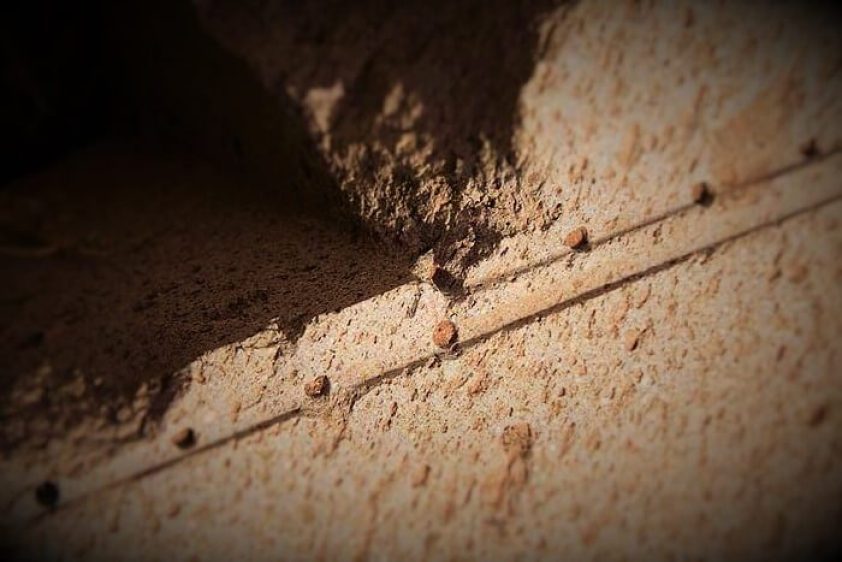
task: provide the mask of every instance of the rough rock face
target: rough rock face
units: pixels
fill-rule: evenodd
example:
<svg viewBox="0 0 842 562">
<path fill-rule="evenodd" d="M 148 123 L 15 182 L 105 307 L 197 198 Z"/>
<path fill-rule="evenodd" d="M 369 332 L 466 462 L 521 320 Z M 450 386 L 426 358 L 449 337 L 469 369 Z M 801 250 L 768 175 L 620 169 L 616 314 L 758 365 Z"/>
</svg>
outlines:
<svg viewBox="0 0 842 562">
<path fill-rule="evenodd" d="M 139 0 L 141 10 L 182 8 L 196 34 L 189 38 L 174 17 L 165 36 L 136 23 L 140 38 L 155 37 L 137 63 L 168 62 L 138 79 L 139 91 L 184 118 L 187 135 L 232 152 L 239 176 L 119 145 L 99 147 L 0 194 L 0 224 L 6 211 L 43 236 L 28 248 L 0 248 L 6 291 L 0 303 L 0 443 L 10 450 L 0 462 L 1 537 L 20 537 L 20 551 L 36 559 L 133 559 L 660 560 L 817 560 L 839 551 L 842 489 L 842 267 L 842 39 L 834 18 L 807 4 L 584 1 L 573 4 L 497 2 L 277 2 Z M 310 192 L 413 251 L 398 252 L 291 205 Z M 428 279 L 408 275 L 419 252 L 442 266 Z M 273 185 L 250 188 L 244 172 L 262 170 Z M 310 181 L 301 163 L 310 159 L 326 184 Z M 461 298 L 439 289 L 456 277 Z"/>
<path fill-rule="evenodd" d="M 506 235 L 546 227 L 561 218 L 569 228 L 586 223 L 594 233 L 626 227 L 624 217 L 663 212 L 677 203 L 672 186 L 700 180 L 728 186 L 744 181 L 781 161 L 799 157 L 790 148 L 814 140 L 827 152 L 839 144 L 839 135 L 831 125 L 840 121 L 838 58 L 841 40 L 821 11 L 793 4 L 780 4 L 761 12 L 748 6 L 700 7 L 692 3 L 530 2 L 314 2 L 203 0 L 195 4 L 208 31 L 253 68 L 266 89 L 296 105 L 352 212 L 380 234 L 421 252 L 433 248 L 436 260 L 459 278 Z"/>
<path fill-rule="evenodd" d="M 434 248 L 437 262 L 452 264 L 457 272 L 484 255 L 501 236 L 531 224 L 544 225 L 553 214 L 536 206 L 532 195 L 538 179 L 524 177 L 524 154 L 514 139 L 520 123 L 520 93 L 543 49 L 539 23 L 560 3 L 546 0 L 479 2 L 380 2 L 367 0 L 362 2 L 284 2 L 250 3 L 215 1 L 197 3 L 208 29 L 255 67 L 267 89 L 285 92 L 302 112 L 330 171 L 335 175 L 354 212 L 378 233 L 421 251 Z"/>
</svg>

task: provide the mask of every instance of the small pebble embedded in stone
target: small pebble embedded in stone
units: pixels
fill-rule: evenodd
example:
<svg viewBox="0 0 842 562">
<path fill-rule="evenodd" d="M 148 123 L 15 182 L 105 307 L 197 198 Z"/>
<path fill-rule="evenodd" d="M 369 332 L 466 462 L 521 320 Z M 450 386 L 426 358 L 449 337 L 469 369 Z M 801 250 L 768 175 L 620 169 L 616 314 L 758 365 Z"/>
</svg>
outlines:
<svg viewBox="0 0 842 562">
<path fill-rule="evenodd" d="M 196 442 L 196 435 L 192 428 L 184 428 L 172 436 L 172 443 L 181 449 L 187 449 L 192 447 Z"/>
<path fill-rule="evenodd" d="M 812 159 L 818 157 L 821 153 L 821 152 L 815 139 L 810 139 L 800 146 L 800 151 L 803 156 L 808 159 Z"/>
<path fill-rule="evenodd" d="M 624 346 L 627 351 L 633 351 L 638 348 L 640 342 L 641 332 L 634 330 L 630 330 L 625 334 L 624 341 Z"/>
<path fill-rule="evenodd" d="M 45 507 L 52 508 L 56 506 L 60 497 L 60 491 L 57 485 L 50 481 L 45 481 L 38 486 L 35 491 L 35 496 L 37 503 Z"/>
<path fill-rule="evenodd" d="M 457 329 L 454 323 L 448 320 L 442 320 L 435 328 L 433 334 L 433 341 L 438 348 L 446 349 L 456 342 L 457 336 Z"/>
<path fill-rule="evenodd" d="M 588 237 L 586 227 L 577 227 L 567 234 L 564 240 L 564 244 L 571 249 L 580 249 L 587 243 Z"/>
<path fill-rule="evenodd" d="M 691 196 L 693 203 L 703 205 L 709 204 L 714 199 L 710 187 L 706 182 L 702 181 L 693 185 L 691 189 Z"/>
<path fill-rule="evenodd" d="M 329 383 L 327 376 L 321 375 L 306 383 L 304 389 L 306 395 L 312 398 L 316 398 L 324 395 L 328 391 Z"/>
</svg>

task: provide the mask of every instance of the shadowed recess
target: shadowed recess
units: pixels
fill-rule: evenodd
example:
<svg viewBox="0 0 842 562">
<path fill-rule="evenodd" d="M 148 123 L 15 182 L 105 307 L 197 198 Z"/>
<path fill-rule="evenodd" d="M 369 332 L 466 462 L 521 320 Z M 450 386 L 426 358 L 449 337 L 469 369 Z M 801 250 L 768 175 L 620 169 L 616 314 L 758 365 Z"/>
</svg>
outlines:
<svg viewBox="0 0 842 562">
<path fill-rule="evenodd" d="M 493 192 L 506 177 L 517 182 L 513 137 L 519 124 L 519 92 L 533 72 L 539 46 L 538 17 L 559 3 L 547 0 L 520 2 L 332 2 L 202 3 L 210 9 L 257 20 L 287 50 L 277 83 L 267 87 L 259 73 L 201 29 L 192 4 L 156 0 L 103 5 L 102 21 L 107 22 L 109 115 L 114 130 L 152 140 L 154 144 L 117 142 L 83 150 L 51 170 L 8 186 L 0 220 L 6 250 L 0 258 L 3 279 L 0 412 L 4 450 L 26 442 L 38 446 L 92 416 L 116 425 L 137 415 L 134 398 L 140 390 L 153 394 L 134 439 L 149 431 L 188 382 L 178 371 L 205 352 L 247 338 L 274 321 L 288 342 L 294 343 L 310 319 L 389 290 L 407 280 L 410 266 L 419 252 L 432 249 L 439 264 L 456 264 L 445 291 L 459 294 L 461 271 L 490 252 L 505 233 L 489 221 L 489 202 L 462 201 L 463 192 L 471 182 Z M 326 152 L 303 115 L 293 92 L 329 86 L 342 82 L 346 92 L 330 116 L 331 152 Z M 412 107 L 397 108 L 394 118 L 382 119 L 382 105 L 398 90 L 423 109 L 411 123 L 402 119 Z M 429 184 L 446 183 L 451 202 L 439 212 L 428 216 Z M 428 142 L 431 150 L 404 154 L 399 146 L 408 131 Z M 366 197 L 379 198 L 382 215 L 363 213 Z M 386 216 L 396 207 L 409 210 L 399 225 Z M 369 230 L 401 247 L 387 247 L 366 234 Z M 210 155 L 214 167 L 201 162 Z"/>
<path fill-rule="evenodd" d="M 111 67 L 105 87 L 113 95 L 113 129 L 137 140 L 106 140 L 81 150 L 41 172 L 8 185 L 0 194 L 0 272 L 3 287 L 0 314 L 0 445 L 7 452 L 22 444 L 40 447 L 88 419 L 115 426 L 140 418 L 137 432 L 119 439 L 135 439 L 148 433 L 188 383 L 179 370 L 206 352 L 249 337 L 271 325 L 277 327 L 286 343 L 294 343 L 313 316 L 337 310 L 386 291 L 406 281 L 412 257 L 376 241 L 344 209 L 336 186 L 311 142 L 298 114 L 277 97 L 269 97 L 245 66 L 201 31 L 188 3 L 122 2 L 108 8 L 102 18 L 109 23 Z M 151 397 L 145 405 L 137 406 L 138 392 Z M 97 432 L 87 432 L 85 439 L 103 439 Z"/>
<path fill-rule="evenodd" d="M 513 139 L 521 120 L 519 101 L 522 88 L 531 77 L 542 47 L 538 23 L 544 15 L 564 3 L 557 0 L 392 2 L 379 0 L 232 1 L 209 0 L 199 5 L 207 24 L 235 51 L 262 69 L 263 79 L 277 96 L 291 91 L 296 102 L 318 113 L 309 96 L 336 95 L 335 104 L 315 121 L 324 121 L 314 133 L 322 138 L 322 149 L 351 206 L 377 232 L 416 251 L 434 250 L 437 262 L 451 266 L 456 276 L 488 254 L 511 228 L 490 219 L 502 183 L 521 185 Z M 477 202 L 464 196 L 469 185 L 488 196 Z"/>
<path fill-rule="evenodd" d="M 35 444 L 64 431 L 85 416 L 93 414 L 116 423 L 133 414 L 132 398 L 143 384 L 154 396 L 145 415 L 154 422 L 186 382 L 177 371 L 205 352 L 248 337 L 273 324 L 288 342 L 294 342 L 312 316 L 344 308 L 406 282 L 407 261 L 359 231 L 327 225 L 323 219 L 285 212 L 266 190 L 253 189 L 201 162 L 184 158 L 176 160 L 122 143 L 89 148 L 47 172 L 10 187 L 3 193 L 4 223 L 29 234 L 28 245 L 5 246 L 0 262 L 4 288 L 0 311 L 0 356 L 2 360 L 2 444 L 6 448 L 27 440 Z"/>
</svg>

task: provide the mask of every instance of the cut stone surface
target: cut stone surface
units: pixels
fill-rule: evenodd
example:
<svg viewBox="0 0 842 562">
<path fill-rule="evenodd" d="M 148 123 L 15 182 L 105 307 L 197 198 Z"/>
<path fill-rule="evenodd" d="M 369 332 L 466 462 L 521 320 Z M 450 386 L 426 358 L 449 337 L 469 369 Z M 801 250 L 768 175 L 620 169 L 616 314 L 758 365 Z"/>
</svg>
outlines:
<svg viewBox="0 0 842 562">
<path fill-rule="evenodd" d="M 166 19 L 150 60 L 183 40 L 162 76 L 202 77 L 158 100 L 201 130 L 193 134 L 236 153 L 235 171 L 121 142 L 97 145 L 0 192 L 0 383 L 0 502 L 5 511 L 0 537 L 14 537 L 13 553 L 38 559 L 452 559 L 813 559 L 837 550 L 842 491 L 842 268 L 842 40 L 830 16 L 798 4 L 701 6 L 692 2 L 354 2 L 198 0 Z M 190 56 L 221 50 L 234 57 L 192 68 Z M 187 449 L 172 438 L 187 428 L 196 441 Z"/>
<path fill-rule="evenodd" d="M 332 558 L 357 555 L 412 559 L 440 558 L 457 551 L 476 558 L 547 557 L 562 551 L 578 559 L 632 557 L 664 559 L 681 554 L 713 559 L 751 557 L 764 553 L 784 558 L 832 542 L 838 506 L 832 499 L 842 492 L 842 461 L 834 444 L 842 428 L 837 409 L 842 406 L 842 366 L 831 342 L 842 327 L 838 263 L 842 255 L 842 207 L 837 203 L 754 234 L 521 327 L 503 331 L 467 349 L 458 359 L 417 367 L 373 387 L 357 399 L 352 412 L 298 418 L 188 460 L 181 467 L 126 484 L 60 512 L 33 529 L 45 549 L 73 547 L 106 560 L 128 547 L 141 559 L 161 550 L 187 557 L 209 552 L 234 558 L 272 551 L 300 558 L 319 551 Z M 411 467 L 429 465 L 424 487 L 416 486 Z M 630 354 L 623 338 L 629 330 L 638 334 L 637 348 Z M 487 380 L 481 392 L 469 391 L 477 377 Z"/>
<path fill-rule="evenodd" d="M 212 34 L 249 63 L 267 89 L 280 89 L 305 115 L 311 135 L 355 213 L 379 233 L 418 249 L 434 247 L 437 260 L 459 274 L 492 251 L 500 237 L 559 224 L 564 231 L 583 224 L 597 237 L 682 206 L 691 185 L 704 180 L 720 190 L 800 160 L 804 143 L 812 140 L 825 153 L 842 147 L 842 75 L 836 70 L 842 43 L 832 17 L 813 6 L 785 2 L 760 11 L 754 6 L 664 2 L 436 2 L 385 4 L 374 1 L 339 3 L 327 11 L 321 2 L 268 1 L 252 7 L 228 0 L 198 2 L 198 12 Z"/>
</svg>

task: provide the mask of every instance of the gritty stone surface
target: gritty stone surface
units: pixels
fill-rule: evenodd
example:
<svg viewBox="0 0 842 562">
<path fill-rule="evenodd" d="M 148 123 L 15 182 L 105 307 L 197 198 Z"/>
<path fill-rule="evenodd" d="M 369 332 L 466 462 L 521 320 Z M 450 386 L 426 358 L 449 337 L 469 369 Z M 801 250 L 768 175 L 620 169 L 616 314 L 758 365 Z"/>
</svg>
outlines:
<svg viewBox="0 0 842 562">
<path fill-rule="evenodd" d="M 0 253 L 4 293 L 9 303 L 0 310 L 2 368 L 1 372 L 0 413 L 9 422 L 0 424 L 0 448 L 6 451 L 24 447 L 43 462 L 46 450 L 64 440 L 77 453 L 84 448 L 102 454 L 102 444 L 142 440 L 157 433 L 163 416 L 178 398 L 191 389 L 231 385 L 232 392 L 219 407 L 228 417 L 232 397 L 247 405 L 256 403 L 272 370 L 273 356 L 294 343 L 312 317 L 357 303 L 406 282 L 410 260 L 394 255 L 388 247 L 303 215 L 288 216 L 283 207 L 273 206 L 271 193 L 248 187 L 201 162 L 166 158 L 156 151 L 119 143 L 104 143 L 82 151 L 40 175 L 6 186 L 0 195 L 0 225 L 41 240 L 39 254 Z M 261 376 L 229 380 L 212 354 L 264 369 Z M 8 250 L 20 250 L 22 242 L 7 240 Z M 209 404 L 206 395 L 191 407 Z"/>
<path fill-rule="evenodd" d="M 217 1 L 198 3 L 198 11 L 207 27 L 227 46 L 251 63 L 260 79 L 272 92 L 281 89 L 305 117 L 308 129 L 352 210 L 376 231 L 415 250 L 432 247 L 439 262 L 456 274 L 488 252 L 504 230 L 527 227 L 531 221 L 546 221 L 548 216 L 533 195 L 536 185 L 525 186 L 523 157 L 515 143 L 520 89 L 530 78 L 541 43 L 541 19 L 559 4 L 551 0 L 468 2 L 386 3 L 366 0 L 328 9 L 318 2 L 270 2 L 247 10 L 237 2 Z M 471 41 L 466 45 L 460 31 L 471 20 Z M 381 56 L 383 45 L 388 45 L 387 56 Z"/>
<path fill-rule="evenodd" d="M 839 204 L 823 205 L 821 212 L 804 212 L 838 193 L 838 159 L 831 159 L 719 199 L 711 208 L 695 208 L 602 245 L 570 262 L 566 257 L 452 303 L 433 287 L 411 283 L 311 321 L 292 347 L 276 326 L 201 355 L 182 374 L 192 383 L 165 414 L 165 427 L 199 426 L 205 444 L 222 443 L 193 456 L 178 453 L 167 439 L 123 444 L 112 462 L 85 463 L 71 443 L 54 442 L 42 457 L 19 454 L 1 472 L 11 482 L 26 482 L 22 475 L 61 474 L 62 494 L 71 500 L 66 527 L 41 527 L 20 535 L 24 544 L 74 544 L 84 551 L 90 536 L 109 535 L 103 558 L 127 548 L 148 559 L 170 542 L 170 528 L 222 527 L 213 513 L 227 513 L 238 522 L 227 532 L 256 539 L 261 554 L 322 550 L 340 556 L 349 551 L 421 558 L 483 544 L 480 554 L 544 552 L 547 559 L 568 550 L 581 559 L 607 557 L 619 534 L 627 552 L 650 548 L 633 538 L 656 529 L 690 528 L 698 512 L 672 517 L 667 506 L 683 497 L 682 481 L 720 487 L 701 514 L 736 513 L 741 539 L 728 538 L 707 527 L 671 537 L 655 534 L 656 543 L 666 545 L 645 557 L 664 558 L 696 549 L 701 539 L 754 556 L 768 527 L 791 552 L 828 542 L 821 524 L 792 532 L 778 533 L 779 521 L 745 516 L 758 500 L 751 494 L 730 500 L 727 491 L 756 479 L 754 467 L 703 464 L 687 479 L 675 467 L 693 467 L 691 452 L 701 448 L 697 431 L 672 433 L 682 422 L 668 414 L 675 409 L 697 419 L 721 403 L 735 409 L 703 445 L 749 458 L 792 442 L 786 432 L 816 428 L 827 440 L 837 433 L 832 373 L 839 372 L 828 334 L 838 331 L 833 319 L 838 303 Z M 835 481 L 810 467 L 835 465 L 835 457 L 815 457 L 828 446 L 806 438 L 794 455 L 775 453 L 769 465 L 779 467 L 751 489 L 776 498 L 799 471 L 811 474 L 810 502 L 819 523 L 834 513 L 818 499 L 834 495 Z M 457 319 L 470 344 L 460 356 L 439 357 L 429 331 L 442 316 Z M 302 404 L 302 382 L 329 371 L 339 391 L 315 409 Z M 184 556 L 221 552 L 234 557 L 245 555 L 240 546 L 220 547 L 221 536 L 193 531 Z M 646 475 L 664 474 L 663 462 L 674 469 L 666 475 L 672 500 L 646 516 L 635 502 L 662 491 Z M 146 497 L 133 505 L 78 512 L 92 497 L 103 507 L 111 494 L 103 483 L 118 482 L 127 495 Z M 732 443 L 726 437 L 744 416 L 776 430 Z M 264 536 L 265 521 L 294 519 L 299 513 L 311 513 L 295 529 Z M 359 522 L 333 522 L 325 512 L 360 510 L 361 498 L 371 498 Z M 557 530 L 532 518 L 558 521 L 575 516 L 577 534 L 553 538 Z M 588 442 L 587 451 L 559 466 L 566 440 Z M 785 513 L 803 514 L 805 497 L 782 493 Z M 420 463 L 431 466 L 426 484 L 412 488 L 411 470 Z M 243 514 L 238 506 L 266 506 L 260 523 Z M 630 513 L 629 520 L 601 522 L 599 506 L 611 513 Z M 411 530 L 391 529 L 380 515 L 411 522 Z M 648 436 L 647 462 L 636 461 L 640 434 Z M 620 480 L 611 471 L 619 462 L 639 482 Z M 502 525 L 511 531 L 508 544 L 489 539 Z M 197 472 L 204 483 L 227 476 L 194 497 Z M 616 503 L 607 490 L 623 486 L 627 503 Z M 431 533 L 443 538 L 423 550 L 416 542 Z M 236 423 L 228 423 L 232 397 L 241 402 Z M 627 332 L 640 335 L 631 354 L 622 339 Z M 267 475 L 283 467 L 297 483 Z M 283 488 L 285 507 L 265 499 Z M 684 247 L 701 249 L 689 258 L 677 259 Z M 10 523 L 30 520 L 15 509 Z M 345 541 L 313 534 L 311 526 Z M 794 208 L 801 216 L 778 224 Z M 405 499 L 406 489 L 429 494 Z M 3 498 L 17 508 L 34 504 Z M 732 241 L 722 247 L 709 245 L 718 238 Z M 628 436 L 635 445 L 627 451 L 621 441 Z M 181 506 L 175 519 L 169 515 L 173 503 Z M 532 534 L 513 534 L 519 528 L 534 528 Z M 593 291 L 613 281 L 611 292 Z M 167 469 L 132 477 L 160 465 Z M 787 400 L 786 418 L 776 406 Z M 95 474 L 100 466 L 119 469 Z M 631 411 L 610 405 L 630 403 Z M 44 531 L 48 540 L 29 537 Z M 707 558 L 730 557 L 717 551 Z"/>
<path fill-rule="evenodd" d="M 327 392 L 329 385 L 328 377 L 322 375 L 313 379 L 305 384 L 304 389 L 305 393 L 308 397 L 315 398 L 322 396 Z"/>
<path fill-rule="evenodd" d="M 529 452 L 532 446 L 533 437 L 531 428 L 527 422 L 505 427 L 503 431 L 501 441 L 506 452 L 513 457 L 525 457 Z"/>
<path fill-rule="evenodd" d="M 271 552 L 302 558 L 317 550 L 330 557 L 440 558 L 457 552 L 471 558 L 557 558 L 560 552 L 575 559 L 696 557 L 706 559 L 777 557 L 786 559 L 833 545 L 842 460 L 832 444 L 842 430 L 836 408 L 842 401 L 839 358 L 830 343 L 841 328 L 838 261 L 842 250 L 842 208 L 838 203 L 754 234 L 513 330 L 497 333 L 450 361 L 420 367 L 368 390 L 346 414 L 301 418 L 190 460 L 181 468 L 130 484 L 135 492 L 109 491 L 72 512 L 58 513 L 32 532 L 42 544 L 78 548 L 104 560 L 128 547 L 145 559 L 162 550 L 187 557 L 209 552 L 228 557 Z M 770 268 L 805 265 L 809 274 L 800 280 L 762 275 Z M 621 340 L 626 330 L 647 330 L 634 355 L 628 355 Z M 485 391 L 471 393 L 467 382 L 483 372 L 488 380 Z M 414 486 L 413 469 L 430 466 L 424 486 Z M 335 518 L 335 512 L 355 512 L 354 518 Z M 173 519 L 168 515 L 174 502 L 182 507 Z M 395 402 L 399 412 L 385 425 Z M 83 549 L 93 535 L 97 548 Z M 803 311 L 822 310 L 817 317 Z"/>
<path fill-rule="evenodd" d="M 781 3 L 762 11 L 749 4 L 728 5 L 681 2 L 449 2 L 384 4 L 374 1 L 354 2 L 343 10 L 325 11 L 318 2 L 271 0 L 248 9 L 232 0 L 207 0 L 197 4 L 200 17 L 218 41 L 248 61 L 269 91 L 281 90 L 305 116 L 306 125 L 352 210 L 385 237 L 400 240 L 410 248 L 433 248 L 439 263 L 456 276 L 492 252 L 504 236 L 547 228 L 558 220 L 602 233 L 620 230 L 646 217 L 658 215 L 686 202 L 686 186 L 700 180 L 727 187 L 802 158 L 796 149 L 811 138 L 828 151 L 842 146 L 842 78 L 835 70 L 842 42 L 829 14 L 814 6 Z M 470 47 L 459 41 L 470 20 Z"/>
<path fill-rule="evenodd" d="M 838 546 L 842 476 L 842 368 L 836 342 L 842 329 L 842 209 L 838 200 L 840 130 L 839 36 L 830 19 L 797 4 L 699 6 L 693 2 L 463 3 L 352 3 L 330 12 L 317 3 L 203 1 L 194 4 L 213 36 L 249 63 L 268 93 L 298 116 L 349 209 L 374 231 L 408 248 L 396 257 L 383 245 L 273 205 L 272 192 L 242 192 L 212 171 L 119 149 L 94 149 L 27 183 L 2 191 L 1 219 L 27 235 L 3 241 L 4 295 L 0 339 L 4 369 L 2 504 L 11 508 L 1 531 L 35 559 L 161 559 L 449 559 L 786 559 L 823 556 Z M 73 501 L 44 518 L 33 518 L 32 483 L 55 477 Z M 202 434 L 202 449 L 185 456 L 158 429 L 188 427 Z M 585 254 L 559 248 L 567 232 L 580 227 L 599 234 L 600 246 Z M 688 205 L 688 187 L 703 182 L 715 189 L 718 199 L 705 209 Z M 306 400 L 306 387 L 327 372 L 332 386 L 330 400 Z M 457 338 L 456 325 L 430 331 L 444 317 L 458 321 L 461 354 L 441 354 Z"/>
<path fill-rule="evenodd" d="M 416 467 L 412 474 L 411 481 L 413 487 L 420 487 L 425 485 L 429 476 L 430 470 L 430 466 L 426 464 L 421 464 Z"/>
</svg>

